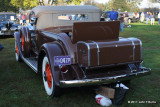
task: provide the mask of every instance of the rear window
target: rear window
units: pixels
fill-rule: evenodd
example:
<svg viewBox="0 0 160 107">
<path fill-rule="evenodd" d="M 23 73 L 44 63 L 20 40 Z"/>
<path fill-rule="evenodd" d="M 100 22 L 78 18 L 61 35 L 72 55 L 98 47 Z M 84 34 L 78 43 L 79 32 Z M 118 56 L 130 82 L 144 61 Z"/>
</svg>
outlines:
<svg viewBox="0 0 160 107">
<path fill-rule="evenodd" d="M 58 15 L 58 20 L 72 21 L 86 20 L 88 19 L 88 14 L 60 14 L 62 15 Z"/>
</svg>

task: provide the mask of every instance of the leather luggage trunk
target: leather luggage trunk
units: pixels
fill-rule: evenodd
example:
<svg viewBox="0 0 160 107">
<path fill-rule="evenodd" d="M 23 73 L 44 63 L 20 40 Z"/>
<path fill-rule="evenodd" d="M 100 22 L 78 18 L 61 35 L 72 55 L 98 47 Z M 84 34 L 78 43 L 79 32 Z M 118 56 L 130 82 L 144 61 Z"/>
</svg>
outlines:
<svg viewBox="0 0 160 107">
<path fill-rule="evenodd" d="M 121 38 L 117 41 L 79 41 L 77 44 L 77 60 L 79 64 L 83 67 L 103 66 L 107 65 L 118 64 L 139 62 L 143 59 L 140 57 L 142 57 L 141 53 L 142 49 L 141 42 L 139 39 L 133 38 Z"/>
</svg>

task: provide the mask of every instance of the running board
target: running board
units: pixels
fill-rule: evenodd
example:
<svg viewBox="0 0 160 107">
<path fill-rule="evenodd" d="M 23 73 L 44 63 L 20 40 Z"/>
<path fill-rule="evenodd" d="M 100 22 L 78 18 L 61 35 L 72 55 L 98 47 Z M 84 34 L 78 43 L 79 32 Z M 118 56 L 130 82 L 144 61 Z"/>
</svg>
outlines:
<svg viewBox="0 0 160 107">
<path fill-rule="evenodd" d="M 38 68 L 37 70 L 38 66 L 38 63 L 36 59 L 31 57 L 32 58 L 25 58 L 23 57 L 24 62 L 28 65 L 37 73 L 38 73 Z"/>
</svg>

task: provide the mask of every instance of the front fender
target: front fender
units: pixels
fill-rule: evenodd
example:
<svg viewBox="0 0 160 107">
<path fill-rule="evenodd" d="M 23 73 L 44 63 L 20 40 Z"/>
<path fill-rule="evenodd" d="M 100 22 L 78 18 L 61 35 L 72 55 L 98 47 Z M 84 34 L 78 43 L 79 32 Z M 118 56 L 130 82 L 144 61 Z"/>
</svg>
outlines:
<svg viewBox="0 0 160 107">
<path fill-rule="evenodd" d="M 20 49 L 21 51 L 20 46 L 20 32 L 15 32 L 14 34 L 15 42 L 17 43 L 18 49 L 20 53 L 21 56 L 21 52 Z"/>
<path fill-rule="evenodd" d="M 14 37 L 17 43 L 18 42 L 20 41 L 20 32 L 16 32 L 14 33 Z"/>
<path fill-rule="evenodd" d="M 43 56 L 41 53 L 42 51 L 42 53 L 45 52 L 45 53 L 48 57 L 52 73 L 53 78 L 56 85 L 59 86 L 59 82 L 61 78 L 61 73 L 58 66 L 54 66 L 54 56 L 62 56 L 66 55 L 63 48 L 61 46 L 58 42 L 52 42 L 50 43 L 46 43 L 42 45 L 40 55 L 39 53 L 38 64 L 38 66 L 41 66 L 37 68 L 39 68 L 39 72 L 41 67 L 42 70 L 42 66 L 41 65 L 43 64 L 41 64 L 43 60 L 42 56 Z"/>
</svg>

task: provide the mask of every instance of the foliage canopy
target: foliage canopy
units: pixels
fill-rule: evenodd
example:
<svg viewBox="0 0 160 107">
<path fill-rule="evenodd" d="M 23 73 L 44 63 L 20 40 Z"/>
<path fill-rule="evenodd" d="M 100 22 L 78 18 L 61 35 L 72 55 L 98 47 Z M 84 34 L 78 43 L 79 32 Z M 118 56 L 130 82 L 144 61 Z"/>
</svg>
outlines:
<svg viewBox="0 0 160 107">
<path fill-rule="evenodd" d="M 25 10 L 28 9 L 30 9 L 38 5 L 38 0 L 11 0 L 11 2 L 10 3 L 14 6 L 18 7 Z"/>
<path fill-rule="evenodd" d="M 11 4 L 10 5 L 11 0 L 0 0 L 0 12 L 6 11 L 5 12 L 9 11 L 13 11 L 14 12 L 18 10 L 18 8 L 14 6 Z"/>
<path fill-rule="evenodd" d="M 109 2 L 105 4 L 104 8 L 105 7 L 104 9 L 107 10 L 111 10 L 111 8 L 114 8 L 116 10 L 121 9 L 122 12 L 127 11 L 134 12 L 138 12 L 139 11 L 139 7 L 138 6 L 142 0 L 136 0 L 136 2 L 128 2 L 128 0 L 109 0 Z"/>
</svg>

